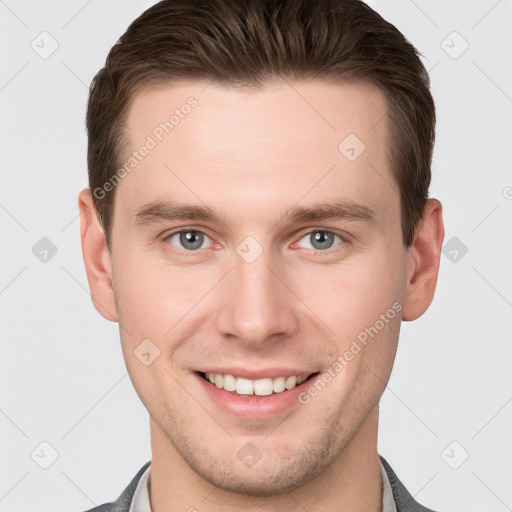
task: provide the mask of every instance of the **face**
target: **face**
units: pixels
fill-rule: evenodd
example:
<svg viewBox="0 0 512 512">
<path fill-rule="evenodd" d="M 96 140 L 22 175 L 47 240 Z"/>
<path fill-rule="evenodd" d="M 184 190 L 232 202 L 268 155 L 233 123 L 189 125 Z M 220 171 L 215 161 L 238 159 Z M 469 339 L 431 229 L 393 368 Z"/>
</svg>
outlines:
<svg viewBox="0 0 512 512">
<path fill-rule="evenodd" d="M 262 90 L 236 91 L 203 82 L 182 82 L 146 90 L 135 98 L 127 117 L 129 157 L 138 150 L 137 162 L 116 186 L 111 259 L 115 307 L 126 365 L 137 393 L 151 415 L 152 442 L 169 456 L 180 456 L 197 474 L 220 488 L 256 495 L 274 494 L 310 482 L 338 458 L 376 407 L 389 377 L 395 355 L 408 273 L 407 252 L 402 243 L 399 194 L 388 163 L 385 140 L 387 127 L 385 96 L 372 84 L 312 82 L 276 83 Z"/>
</svg>

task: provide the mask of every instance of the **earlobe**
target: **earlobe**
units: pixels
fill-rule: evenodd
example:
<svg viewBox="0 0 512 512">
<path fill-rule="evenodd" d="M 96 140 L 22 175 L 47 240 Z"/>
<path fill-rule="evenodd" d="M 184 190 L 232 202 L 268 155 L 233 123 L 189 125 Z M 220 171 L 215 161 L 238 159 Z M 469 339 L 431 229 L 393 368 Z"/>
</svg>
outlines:
<svg viewBox="0 0 512 512">
<path fill-rule="evenodd" d="M 426 311 L 432 302 L 437 282 L 442 245 L 444 238 L 444 228 L 441 203 L 435 199 L 428 199 L 424 209 L 424 213 L 417 226 L 413 242 L 408 253 L 408 273 L 402 315 L 402 319 L 408 321 L 417 319 Z"/>
<path fill-rule="evenodd" d="M 93 304 L 99 313 L 108 320 L 117 322 L 117 314 L 114 297 L 111 258 L 107 246 L 103 229 L 97 217 L 97 211 L 94 204 L 90 189 L 86 188 L 79 193 L 78 204 L 80 215 L 80 227 L 82 252 Z"/>
</svg>

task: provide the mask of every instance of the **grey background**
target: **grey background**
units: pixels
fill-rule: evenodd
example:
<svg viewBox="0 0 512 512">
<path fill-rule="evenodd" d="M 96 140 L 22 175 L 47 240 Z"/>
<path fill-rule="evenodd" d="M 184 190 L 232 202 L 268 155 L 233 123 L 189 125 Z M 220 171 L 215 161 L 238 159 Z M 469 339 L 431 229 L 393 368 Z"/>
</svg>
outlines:
<svg viewBox="0 0 512 512">
<path fill-rule="evenodd" d="M 144 463 L 151 458 L 148 415 L 134 391 L 124 365 L 117 325 L 104 320 L 91 305 L 80 246 L 77 195 L 87 185 L 85 115 L 88 85 L 122 31 L 154 1 L 24 1 L 0 0 L 0 35 L 3 52 L 0 73 L 0 119 L 2 147 L 0 201 L 2 244 L 0 273 L 1 333 L 0 382 L 0 511 L 78 511 L 116 498 Z M 439 511 L 499 511 L 512 510 L 512 384 L 509 367 L 512 360 L 512 279 L 511 264 L 512 178 L 510 154 L 512 127 L 512 0 L 447 1 L 374 0 L 369 3 L 404 33 L 419 50 L 430 75 L 439 118 L 431 194 L 444 204 L 446 242 L 434 304 L 420 320 L 403 324 L 395 368 L 381 402 L 379 450 L 418 501 Z M 52 49 L 52 39 L 59 44 L 53 54 L 40 56 Z M 208 510 L 207 500 L 197 510 Z M 46 262 L 40 260 L 47 248 Z"/>
</svg>

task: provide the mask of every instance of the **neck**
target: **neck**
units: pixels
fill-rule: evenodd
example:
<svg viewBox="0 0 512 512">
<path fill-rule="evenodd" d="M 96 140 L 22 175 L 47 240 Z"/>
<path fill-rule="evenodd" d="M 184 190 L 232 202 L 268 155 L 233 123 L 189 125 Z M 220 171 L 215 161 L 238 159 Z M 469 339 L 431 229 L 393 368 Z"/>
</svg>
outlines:
<svg viewBox="0 0 512 512">
<path fill-rule="evenodd" d="M 242 509 L 248 512 L 286 510 L 292 512 L 336 510 L 347 512 L 382 512 L 382 485 L 377 448 L 378 416 L 378 406 L 376 406 L 351 440 L 324 471 L 306 484 L 282 494 L 266 496 L 253 496 L 237 494 L 213 485 L 202 478 L 185 462 L 156 423 L 150 418 L 152 457 L 150 476 L 150 499 L 152 512 L 197 511 L 206 509 L 210 512 L 230 512 Z"/>
</svg>

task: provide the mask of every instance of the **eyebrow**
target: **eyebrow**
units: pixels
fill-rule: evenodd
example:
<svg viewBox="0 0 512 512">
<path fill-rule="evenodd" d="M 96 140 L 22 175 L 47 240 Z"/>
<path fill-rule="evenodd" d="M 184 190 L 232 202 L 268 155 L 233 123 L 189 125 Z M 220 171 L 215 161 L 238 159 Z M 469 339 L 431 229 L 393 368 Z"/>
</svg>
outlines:
<svg viewBox="0 0 512 512">
<path fill-rule="evenodd" d="M 167 221 L 184 220 L 211 222 L 220 222 L 229 226 L 229 219 L 214 209 L 207 206 L 187 204 L 171 201 L 155 201 L 143 205 L 136 209 L 134 216 L 134 223 L 138 225 L 148 225 Z M 284 213 L 278 222 L 286 221 L 291 224 L 303 223 L 312 221 L 333 220 L 343 220 L 360 221 L 370 223 L 375 223 L 377 219 L 376 212 L 366 205 L 346 200 L 340 200 L 316 204 L 306 207 L 295 207 Z"/>
</svg>

